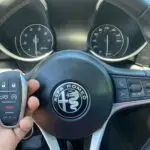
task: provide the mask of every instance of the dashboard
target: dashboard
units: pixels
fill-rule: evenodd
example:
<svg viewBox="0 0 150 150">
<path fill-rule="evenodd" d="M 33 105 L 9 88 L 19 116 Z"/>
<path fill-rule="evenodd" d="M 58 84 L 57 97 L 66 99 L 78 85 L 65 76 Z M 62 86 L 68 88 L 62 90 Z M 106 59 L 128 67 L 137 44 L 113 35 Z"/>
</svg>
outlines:
<svg viewBox="0 0 150 150">
<path fill-rule="evenodd" d="M 37 63 L 53 53 L 62 50 L 71 49 L 78 50 L 82 50 L 89 53 L 94 56 L 108 63 L 117 64 L 128 61 L 129 60 L 135 63 L 136 59 L 140 53 L 146 49 L 148 53 L 147 47 L 148 43 L 145 39 L 139 26 L 137 22 L 134 18 L 118 7 L 107 2 L 103 2 L 95 0 L 92 1 L 88 0 L 86 2 L 86 7 L 80 4 L 80 1 L 71 2 L 67 1 L 67 3 L 58 3 L 58 1 L 52 0 L 27 0 L 21 1 L 18 0 L 16 4 L 7 11 L 8 12 L 4 11 L 4 15 L 0 18 L 0 48 L 1 52 L 5 54 L 5 58 L 3 55 L 0 57 L 4 63 L 5 62 L 4 58 L 8 59 L 8 58 L 16 62 L 18 68 L 26 72 L 33 68 Z M 10 0 L 5 0 L 1 5 Z M 85 3 L 84 1 L 81 3 Z"/>
</svg>

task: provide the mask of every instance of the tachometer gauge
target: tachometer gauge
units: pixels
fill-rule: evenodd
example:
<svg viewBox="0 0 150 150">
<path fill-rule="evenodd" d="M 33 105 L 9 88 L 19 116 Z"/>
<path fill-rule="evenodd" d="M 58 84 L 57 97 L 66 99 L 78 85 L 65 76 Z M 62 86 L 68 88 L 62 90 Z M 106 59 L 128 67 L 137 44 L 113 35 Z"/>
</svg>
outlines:
<svg viewBox="0 0 150 150">
<path fill-rule="evenodd" d="M 90 40 L 90 45 L 92 49 L 96 54 L 102 56 L 100 57 L 108 58 L 112 58 L 116 56 L 121 52 L 124 45 L 124 37 L 120 29 L 113 25 L 108 24 L 104 24 L 95 29 L 92 34 Z"/>
<path fill-rule="evenodd" d="M 36 57 L 41 56 L 46 53 L 47 53 L 51 50 L 53 46 L 54 40 L 52 33 L 49 28 L 43 25 L 39 24 L 33 24 L 31 25 L 30 25 L 23 30 L 20 36 L 20 46 L 24 53 L 29 56 L 32 57 Z"/>
</svg>

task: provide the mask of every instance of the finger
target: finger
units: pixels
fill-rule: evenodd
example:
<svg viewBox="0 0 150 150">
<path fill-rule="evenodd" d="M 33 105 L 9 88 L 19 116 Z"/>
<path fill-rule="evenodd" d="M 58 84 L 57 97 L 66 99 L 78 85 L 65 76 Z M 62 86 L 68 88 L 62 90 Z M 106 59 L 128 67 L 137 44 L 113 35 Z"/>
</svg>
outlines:
<svg viewBox="0 0 150 150">
<path fill-rule="evenodd" d="M 33 79 L 31 79 L 31 81 L 30 79 L 28 83 L 29 91 L 29 95 L 31 95 L 37 91 L 39 89 L 40 85 L 38 81 Z"/>
<path fill-rule="evenodd" d="M 14 129 L 14 132 L 19 141 L 21 141 L 32 128 L 33 124 L 33 120 L 32 117 L 28 117 L 30 116 L 26 117 L 22 120 L 20 121 L 19 126 L 19 127 Z"/>
<path fill-rule="evenodd" d="M 33 96 L 29 98 L 28 102 L 27 106 L 28 105 L 26 112 L 27 113 L 25 114 L 30 116 L 36 111 L 40 104 L 38 98 Z"/>
</svg>

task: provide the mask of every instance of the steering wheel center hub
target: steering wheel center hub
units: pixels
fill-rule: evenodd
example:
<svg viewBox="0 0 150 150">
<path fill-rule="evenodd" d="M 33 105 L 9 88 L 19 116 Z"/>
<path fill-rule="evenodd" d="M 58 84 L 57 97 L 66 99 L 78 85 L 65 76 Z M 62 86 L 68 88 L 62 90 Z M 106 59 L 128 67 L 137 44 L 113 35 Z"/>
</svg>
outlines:
<svg viewBox="0 0 150 150">
<path fill-rule="evenodd" d="M 39 64 L 33 73 L 33 77 L 41 82 L 41 87 L 37 94 L 40 100 L 41 108 L 36 112 L 36 116 L 35 120 L 40 126 L 48 132 L 57 137 L 62 138 L 80 138 L 84 136 L 88 136 L 101 127 L 107 119 L 110 114 L 112 108 L 113 100 L 113 94 L 112 83 L 109 75 L 106 70 L 101 61 L 90 55 L 81 51 L 70 50 L 58 52 L 52 55 L 46 60 Z M 38 117 L 42 115 L 42 118 Z"/>
</svg>

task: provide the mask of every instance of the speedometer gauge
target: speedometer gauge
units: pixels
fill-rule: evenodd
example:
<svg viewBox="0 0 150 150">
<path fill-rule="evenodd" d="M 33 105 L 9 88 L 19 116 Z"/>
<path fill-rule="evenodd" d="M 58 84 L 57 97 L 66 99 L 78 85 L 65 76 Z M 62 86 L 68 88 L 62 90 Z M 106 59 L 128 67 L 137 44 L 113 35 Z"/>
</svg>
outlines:
<svg viewBox="0 0 150 150">
<path fill-rule="evenodd" d="M 24 53 L 29 56 L 32 57 L 36 57 L 44 55 L 46 53 L 50 52 L 51 49 L 52 51 L 53 43 L 54 41 L 53 36 L 49 28 L 43 25 L 39 24 L 34 24 L 30 25 L 23 30 L 20 37 L 20 46 Z"/>
<path fill-rule="evenodd" d="M 96 54 L 106 58 L 112 58 L 116 56 L 121 52 L 124 45 L 124 37 L 120 29 L 113 25 L 108 24 L 104 24 L 95 29 L 92 34 L 90 40 L 90 45 L 92 49 Z"/>
</svg>

